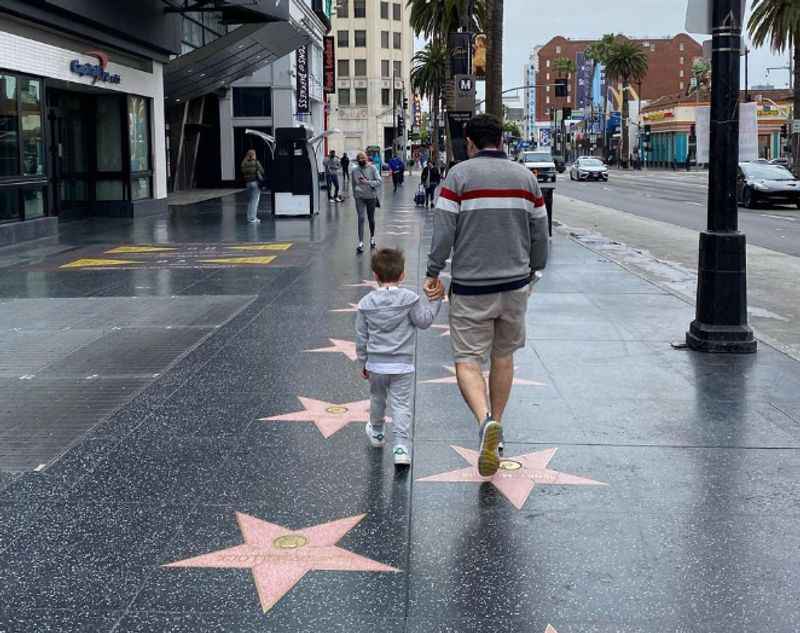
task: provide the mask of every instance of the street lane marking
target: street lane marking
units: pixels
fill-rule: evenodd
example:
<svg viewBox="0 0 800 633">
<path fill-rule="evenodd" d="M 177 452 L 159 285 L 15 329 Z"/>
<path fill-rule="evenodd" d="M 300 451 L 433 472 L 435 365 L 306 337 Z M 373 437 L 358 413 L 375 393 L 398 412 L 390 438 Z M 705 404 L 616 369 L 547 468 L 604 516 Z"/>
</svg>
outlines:
<svg viewBox="0 0 800 633">
<path fill-rule="evenodd" d="M 220 264 L 227 264 L 238 265 L 242 264 L 247 265 L 265 265 L 270 263 L 277 258 L 274 256 L 261 256 L 257 257 L 240 257 L 222 258 L 197 260 L 201 263 Z"/>
<path fill-rule="evenodd" d="M 81 268 L 94 268 L 111 266 L 115 266 L 136 264 L 137 262 L 129 260 L 101 259 L 99 258 L 82 258 L 61 266 L 62 269 Z"/>
<path fill-rule="evenodd" d="M 230 247 L 230 250 L 243 251 L 285 251 L 292 247 L 292 243 L 272 243 L 270 244 L 256 244 L 236 246 Z"/>
<path fill-rule="evenodd" d="M 175 251 L 175 248 L 150 246 L 149 246 L 121 246 L 105 252 L 105 254 L 126 254 L 147 253 L 170 252 Z"/>
<path fill-rule="evenodd" d="M 784 220 L 792 222 L 796 222 L 796 218 L 766 214 L 759 214 L 763 217 L 765 217 L 775 219 Z"/>
</svg>

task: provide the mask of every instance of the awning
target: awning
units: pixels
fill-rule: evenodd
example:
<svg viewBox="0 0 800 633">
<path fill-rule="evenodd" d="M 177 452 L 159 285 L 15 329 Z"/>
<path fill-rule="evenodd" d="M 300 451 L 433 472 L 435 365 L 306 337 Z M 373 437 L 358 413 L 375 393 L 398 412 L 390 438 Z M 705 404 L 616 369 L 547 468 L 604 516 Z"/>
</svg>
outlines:
<svg viewBox="0 0 800 633">
<path fill-rule="evenodd" d="M 167 100 L 173 102 L 191 99 L 228 87 L 231 83 L 284 56 L 310 41 L 311 35 L 302 25 L 288 21 L 254 24 L 244 24 L 222 37 L 198 49 L 173 60 L 165 67 L 165 92 Z"/>
</svg>

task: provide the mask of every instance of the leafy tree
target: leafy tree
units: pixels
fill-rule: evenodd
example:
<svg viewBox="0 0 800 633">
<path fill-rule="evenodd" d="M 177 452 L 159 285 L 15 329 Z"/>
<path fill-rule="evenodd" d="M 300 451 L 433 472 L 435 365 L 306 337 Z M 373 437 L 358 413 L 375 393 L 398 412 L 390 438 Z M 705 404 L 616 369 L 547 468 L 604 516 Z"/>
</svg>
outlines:
<svg viewBox="0 0 800 633">
<path fill-rule="evenodd" d="M 698 102 L 700 98 L 700 94 L 702 89 L 710 90 L 711 80 L 711 66 L 708 61 L 702 58 L 694 60 L 691 71 L 692 78 L 694 79 L 694 86 L 693 91 L 697 93 Z"/>
<path fill-rule="evenodd" d="M 647 54 L 643 48 L 635 42 L 622 38 L 618 38 L 608 51 L 605 64 L 607 77 L 621 82 L 623 86 L 622 99 L 621 143 L 619 155 L 620 159 L 626 163 L 629 151 L 629 132 L 628 128 L 629 110 L 629 96 L 631 81 L 641 82 L 647 74 L 649 62 Z"/>
<path fill-rule="evenodd" d="M 793 49 L 794 63 L 794 118 L 800 114 L 800 4 L 795 0 L 755 0 L 752 12 L 747 27 L 754 46 L 759 47 L 768 42 L 773 51 L 782 53 L 788 48 Z M 793 133 L 791 139 L 794 176 L 800 176 L 800 134 Z"/>
<path fill-rule="evenodd" d="M 411 83 L 413 90 L 422 96 L 428 98 L 431 110 L 434 145 L 434 148 L 438 155 L 439 123 L 439 115 L 449 62 L 449 55 L 447 49 L 440 41 L 432 40 L 424 48 L 416 53 L 412 59 Z"/>
<path fill-rule="evenodd" d="M 610 33 L 611 34 L 606 34 L 598 41 L 590 45 L 586 50 L 586 56 L 596 62 L 605 65 L 609 52 L 620 36 Z"/>
</svg>

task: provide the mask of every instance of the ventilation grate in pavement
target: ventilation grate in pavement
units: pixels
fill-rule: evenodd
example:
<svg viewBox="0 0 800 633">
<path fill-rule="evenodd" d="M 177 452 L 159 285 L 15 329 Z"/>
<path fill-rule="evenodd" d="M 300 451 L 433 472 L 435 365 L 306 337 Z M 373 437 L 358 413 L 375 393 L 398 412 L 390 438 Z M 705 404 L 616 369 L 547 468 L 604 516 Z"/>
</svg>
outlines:
<svg viewBox="0 0 800 633">
<path fill-rule="evenodd" d="M 48 365 L 101 336 L 102 332 L 95 330 L 75 330 L 46 332 L 38 331 L 12 331 L 0 331 L 0 376 L 14 377 L 18 378 L 25 375 L 34 374 Z"/>
</svg>

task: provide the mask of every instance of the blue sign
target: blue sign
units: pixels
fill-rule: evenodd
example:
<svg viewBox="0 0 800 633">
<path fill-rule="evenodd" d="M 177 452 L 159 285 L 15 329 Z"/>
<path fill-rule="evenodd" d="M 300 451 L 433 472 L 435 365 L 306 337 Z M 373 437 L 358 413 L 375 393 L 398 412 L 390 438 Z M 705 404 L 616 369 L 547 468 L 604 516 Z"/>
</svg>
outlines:
<svg viewBox="0 0 800 633">
<path fill-rule="evenodd" d="M 77 59 L 73 59 L 70 64 L 70 71 L 82 77 L 87 76 L 93 77 L 93 84 L 99 81 L 115 84 L 121 83 L 121 75 L 108 73 L 106 70 L 109 60 L 107 55 L 99 51 L 88 51 L 84 54 L 97 58 L 98 64 L 86 63 L 82 63 Z"/>
</svg>

